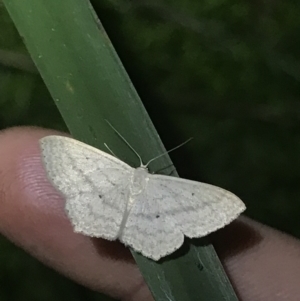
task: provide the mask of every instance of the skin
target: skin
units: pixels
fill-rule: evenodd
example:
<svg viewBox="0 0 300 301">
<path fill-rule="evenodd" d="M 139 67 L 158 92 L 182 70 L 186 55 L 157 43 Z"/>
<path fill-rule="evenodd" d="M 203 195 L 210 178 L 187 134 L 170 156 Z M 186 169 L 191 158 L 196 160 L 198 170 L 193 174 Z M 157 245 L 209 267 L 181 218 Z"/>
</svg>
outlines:
<svg viewBox="0 0 300 301">
<path fill-rule="evenodd" d="M 0 133 L 0 232 L 10 240 L 44 263 L 73 280 L 91 289 L 128 301 L 147 301 L 153 300 L 147 287 L 128 249 L 118 242 L 110 242 L 99 239 L 92 239 L 73 232 L 71 225 L 64 213 L 64 201 L 48 181 L 41 163 L 38 139 L 51 134 L 64 134 L 49 130 L 25 127 L 7 129 Z M 299 300 L 300 292 L 300 243 L 297 239 L 242 216 L 238 221 L 234 222 L 211 237 L 219 256 L 240 299 L 244 301 L 260 300 L 267 301 Z"/>
</svg>

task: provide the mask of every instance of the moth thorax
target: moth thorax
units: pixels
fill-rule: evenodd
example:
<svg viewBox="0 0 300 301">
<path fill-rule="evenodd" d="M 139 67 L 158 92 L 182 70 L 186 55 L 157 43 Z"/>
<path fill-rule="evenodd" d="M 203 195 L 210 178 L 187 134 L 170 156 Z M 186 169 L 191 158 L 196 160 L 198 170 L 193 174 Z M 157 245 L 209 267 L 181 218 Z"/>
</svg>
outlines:
<svg viewBox="0 0 300 301">
<path fill-rule="evenodd" d="M 148 170 L 144 167 L 140 167 L 136 169 L 135 169 L 132 177 L 131 184 L 131 194 L 136 195 L 141 194 L 139 193 L 143 192 L 146 187 L 149 177 L 149 175 Z"/>
</svg>

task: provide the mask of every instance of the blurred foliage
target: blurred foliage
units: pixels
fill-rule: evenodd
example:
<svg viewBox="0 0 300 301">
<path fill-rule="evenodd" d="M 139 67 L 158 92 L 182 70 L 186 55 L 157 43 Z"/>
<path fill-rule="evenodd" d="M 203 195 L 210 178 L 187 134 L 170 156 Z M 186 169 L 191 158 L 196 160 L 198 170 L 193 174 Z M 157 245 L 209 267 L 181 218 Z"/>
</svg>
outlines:
<svg viewBox="0 0 300 301">
<path fill-rule="evenodd" d="M 93 4 L 142 99 L 167 148 L 170 148 L 193 136 L 193 141 L 171 155 L 181 176 L 214 184 L 229 189 L 241 197 L 249 207 L 246 214 L 262 222 L 300 237 L 299 217 L 300 177 L 300 161 L 298 157 L 300 150 L 300 92 L 300 17 L 300 3 L 292 1 L 264 1 L 208 0 L 197 2 L 190 0 L 157 1 L 143 0 L 94 0 Z M 33 125 L 65 130 L 65 126 L 47 90 L 32 64 L 24 46 L 5 9 L 0 3 L 0 129 L 16 125 Z M 25 296 L 33 300 L 64 299 L 69 296 L 75 300 L 94 300 L 96 295 L 62 278 L 2 239 L 0 243 L 0 252 L 1 283 L 9 283 L 13 291 L 1 286 L 0 300 L 19 300 Z"/>
</svg>

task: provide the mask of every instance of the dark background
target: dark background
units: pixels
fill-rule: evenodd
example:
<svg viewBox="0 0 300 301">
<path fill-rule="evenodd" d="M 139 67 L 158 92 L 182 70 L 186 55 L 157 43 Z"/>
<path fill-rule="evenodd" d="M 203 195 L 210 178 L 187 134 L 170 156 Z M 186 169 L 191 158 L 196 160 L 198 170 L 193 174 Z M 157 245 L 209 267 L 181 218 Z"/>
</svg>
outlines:
<svg viewBox="0 0 300 301">
<path fill-rule="evenodd" d="M 207 182 L 231 190 L 243 199 L 247 206 L 246 215 L 271 226 L 299 237 L 300 184 L 300 122 L 300 63 L 299 59 L 300 41 L 300 5 L 295 1 L 236 1 L 208 0 L 202 1 L 184 0 L 146 1 L 114 0 L 99 1 L 94 0 L 93 4 L 165 145 L 169 149 L 194 136 L 194 140 L 170 155 L 181 177 Z M 0 129 L 18 125 L 33 125 L 65 130 L 65 126 L 49 94 L 37 72 L 13 24 L 0 0 Z M 42 265 L 4 239 L 0 238 L 0 300 L 46 300 L 104 300 L 96 294 L 76 285 Z"/>
</svg>

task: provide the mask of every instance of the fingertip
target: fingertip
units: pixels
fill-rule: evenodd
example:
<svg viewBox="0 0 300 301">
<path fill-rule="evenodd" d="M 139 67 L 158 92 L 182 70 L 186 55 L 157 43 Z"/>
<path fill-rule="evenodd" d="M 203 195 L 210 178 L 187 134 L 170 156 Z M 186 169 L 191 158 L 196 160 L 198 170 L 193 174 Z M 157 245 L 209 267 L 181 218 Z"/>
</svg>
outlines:
<svg viewBox="0 0 300 301">
<path fill-rule="evenodd" d="M 0 220 L 0 230 L 13 241 L 21 243 L 20 239 L 26 240 L 29 238 L 39 240 L 45 236 L 45 231 L 51 231 L 50 224 L 57 223 L 68 228 L 68 222 L 64 216 L 63 201 L 60 195 L 49 182 L 46 176 L 41 160 L 39 144 L 38 140 L 54 131 L 28 127 L 24 128 L 18 127 L 3 131 L 0 136 L 0 164 L 2 173 L 0 175 L 1 190 L 3 195 L 1 201 Z"/>
</svg>

